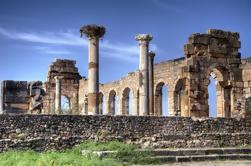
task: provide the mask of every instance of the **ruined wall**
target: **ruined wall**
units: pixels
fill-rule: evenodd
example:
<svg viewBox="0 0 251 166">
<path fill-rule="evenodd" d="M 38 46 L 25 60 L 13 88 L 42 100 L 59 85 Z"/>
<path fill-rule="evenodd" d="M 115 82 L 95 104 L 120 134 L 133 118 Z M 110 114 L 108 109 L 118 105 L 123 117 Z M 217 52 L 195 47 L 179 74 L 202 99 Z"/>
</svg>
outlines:
<svg viewBox="0 0 251 166">
<path fill-rule="evenodd" d="M 4 115 L 0 115 L 1 126 L 0 145 L 0 151 L 11 149 L 30 149 L 39 150 L 62 149 L 70 147 L 84 140 L 93 139 L 103 141 L 114 140 L 118 140 L 130 143 L 134 143 L 157 148 L 163 148 L 180 147 L 184 148 L 195 147 L 218 147 L 251 145 L 251 119 L 242 119 L 225 118 L 194 120 L 190 118 L 174 117 L 161 117 L 153 116 L 149 117 L 143 116 L 84 116 L 70 115 L 66 116 L 62 115 L 18 115 L 14 116 Z"/>
<path fill-rule="evenodd" d="M 127 106 L 129 94 L 128 91 L 133 93 L 131 97 L 132 103 L 132 115 L 139 115 L 138 105 L 139 103 L 139 94 L 140 75 L 139 71 L 129 73 L 127 76 L 126 76 L 117 81 L 112 82 L 103 84 L 100 84 L 100 92 L 103 97 L 103 110 L 102 114 L 111 114 L 109 115 L 115 114 L 112 112 L 113 108 L 113 97 L 116 96 L 117 100 L 117 104 L 118 110 L 117 115 L 128 115 L 128 106 Z M 178 59 L 172 60 L 159 63 L 154 65 L 154 84 L 155 108 L 155 115 L 162 115 L 162 108 L 161 102 L 162 98 L 161 90 L 164 85 L 168 87 L 169 94 L 168 98 L 169 114 L 174 115 L 178 108 L 176 100 L 176 91 L 178 82 L 183 79 L 183 73 L 182 68 L 185 63 L 185 58 L 180 58 Z M 84 80 L 80 80 L 79 99 L 79 104 L 83 107 L 87 107 L 86 102 L 87 102 L 87 90 L 88 84 L 87 79 L 82 79 Z M 87 114 L 87 108 L 83 109 L 83 114 Z"/>
<path fill-rule="evenodd" d="M 154 65 L 154 100 L 154 110 L 153 115 L 163 115 L 162 100 L 162 88 L 167 85 L 168 91 L 168 112 L 170 116 L 199 117 L 209 117 L 208 92 L 208 87 L 211 78 L 216 79 L 217 113 L 217 117 L 251 117 L 251 68 L 251 59 L 241 59 L 239 49 L 241 46 L 239 33 L 234 32 L 230 32 L 219 30 L 211 29 L 206 33 L 200 33 L 192 34 L 184 46 L 185 57 L 159 63 Z M 57 59 L 49 68 L 47 80 L 44 84 L 45 95 L 43 98 L 43 113 L 48 114 L 55 114 L 55 76 L 60 77 L 61 87 L 61 94 L 69 99 L 70 103 L 70 111 L 66 114 L 88 114 L 88 108 L 87 96 L 88 80 L 79 75 L 78 70 L 75 66 L 76 62 L 69 60 L 61 60 Z M 137 70 L 118 80 L 100 85 L 99 106 L 99 114 L 112 115 L 139 115 L 141 110 L 139 110 L 139 88 L 142 81 L 140 72 Z M 33 95 L 28 96 L 22 95 L 24 101 L 21 106 L 11 99 L 7 100 L 11 96 L 17 96 L 18 100 L 19 91 L 24 94 L 22 87 L 13 89 L 10 85 L 3 88 L 4 92 L 3 97 L 5 109 L 10 104 L 8 108 L 15 107 L 23 109 L 28 104 L 30 109 L 37 105 L 36 104 L 30 104 L 37 98 Z M 129 112 L 129 99 L 132 100 L 132 112 Z"/>
<path fill-rule="evenodd" d="M 55 78 L 57 75 L 60 80 L 61 86 L 61 95 L 66 97 L 69 101 L 70 106 L 70 110 L 68 110 L 67 114 L 79 114 L 79 110 L 78 105 L 79 107 L 78 101 L 79 85 L 79 81 L 81 77 L 78 72 L 78 70 L 75 66 L 76 62 L 77 61 L 56 59 L 56 61 L 51 64 L 48 71 L 47 81 L 44 84 L 45 90 L 46 92 L 43 104 L 44 104 L 43 113 L 50 114 L 54 114 L 55 112 Z"/>
<path fill-rule="evenodd" d="M 243 88 L 242 73 L 240 66 L 241 63 L 240 54 L 238 50 L 240 47 L 239 34 L 235 32 L 230 32 L 219 30 L 211 29 L 205 34 L 201 34 L 197 33 L 190 36 L 189 39 L 188 44 L 185 45 L 184 49 L 186 56 L 186 66 L 184 67 L 184 71 L 187 78 L 188 84 L 186 91 L 188 95 L 188 112 L 189 116 L 202 117 L 208 117 L 209 113 L 208 98 L 208 86 L 210 82 L 210 76 L 214 77 L 217 82 L 216 90 L 217 88 L 217 117 L 243 117 L 245 113 L 238 107 L 237 100 L 241 98 L 243 94 L 242 93 Z"/>
<path fill-rule="evenodd" d="M 182 68 L 183 67 L 185 62 L 185 58 L 178 58 L 180 59 L 176 59 L 159 63 L 154 65 L 154 103 L 155 115 L 161 115 L 163 114 L 162 107 L 162 89 L 165 85 L 168 89 L 168 112 L 170 116 L 173 116 L 177 114 L 178 107 L 177 105 L 176 86 L 179 81 L 180 80 L 184 78 Z"/>
<path fill-rule="evenodd" d="M 2 82 L 2 105 L 3 109 L 2 107 L 4 113 L 28 113 L 30 104 L 29 85 L 30 84 L 26 81 L 10 81 L 6 80 Z"/>
<path fill-rule="evenodd" d="M 211 29 L 206 33 L 198 33 L 190 35 L 188 42 L 184 47 L 185 54 L 185 58 L 182 58 L 163 62 L 154 65 L 154 115 L 163 115 L 162 106 L 162 90 L 163 86 L 168 86 L 168 112 L 170 116 L 175 116 L 209 117 L 208 93 L 208 86 L 210 83 L 210 77 L 216 80 L 217 108 L 217 117 L 242 117 L 249 116 L 249 97 L 243 97 L 249 95 L 248 88 L 244 89 L 244 83 L 247 87 L 247 79 L 249 79 L 250 71 L 248 68 L 248 63 L 245 65 L 241 64 L 240 54 L 238 51 L 241 45 L 239 38 L 239 34 L 235 32 L 230 32 L 219 30 Z M 138 116 L 138 99 L 139 101 L 138 91 L 140 83 L 140 74 L 137 70 L 134 75 L 130 74 L 120 80 L 100 85 L 100 92 L 103 97 L 104 106 L 104 112 L 101 114 L 114 114 L 114 96 L 117 96 L 118 100 L 117 108 L 118 106 L 118 115 L 122 114 L 127 115 L 128 99 L 128 91 L 133 91 L 133 114 Z M 81 98 L 87 96 L 82 90 Z"/>
</svg>

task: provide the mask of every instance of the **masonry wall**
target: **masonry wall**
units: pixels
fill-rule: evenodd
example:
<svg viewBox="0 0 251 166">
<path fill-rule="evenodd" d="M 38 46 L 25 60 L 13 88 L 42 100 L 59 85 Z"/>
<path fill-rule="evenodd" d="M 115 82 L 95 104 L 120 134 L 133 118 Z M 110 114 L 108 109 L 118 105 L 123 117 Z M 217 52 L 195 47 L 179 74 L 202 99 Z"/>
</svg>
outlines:
<svg viewBox="0 0 251 166">
<path fill-rule="evenodd" d="M 239 101 L 242 108 L 241 109 L 246 111 L 242 111 L 245 112 L 245 116 L 251 118 L 251 58 L 245 58 L 247 59 L 242 59 L 242 63 L 241 66 L 242 70 L 243 88 L 243 95 L 242 100 Z"/>
<path fill-rule="evenodd" d="M 29 109 L 30 101 L 29 86 L 29 82 L 25 81 L 16 81 L 6 80 L 2 82 L 1 89 L 1 99 L 2 109 L 4 113 L 28 113 Z"/>
<path fill-rule="evenodd" d="M 90 139 L 103 141 L 116 140 L 152 147 L 188 147 L 217 147 L 251 145 L 251 119 L 236 119 L 230 118 L 226 119 L 222 118 L 199 120 L 194 120 L 190 118 L 174 117 L 165 117 L 125 116 L 93 116 L 65 115 L 17 115 L 13 116 L 5 115 L 1 115 L 0 118 L 1 123 L 0 130 L 0 151 L 11 149 L 33 149 L 39 151 L 53 149 L 62 149 L 70 147 L 82 141 Z"/>
</svg>

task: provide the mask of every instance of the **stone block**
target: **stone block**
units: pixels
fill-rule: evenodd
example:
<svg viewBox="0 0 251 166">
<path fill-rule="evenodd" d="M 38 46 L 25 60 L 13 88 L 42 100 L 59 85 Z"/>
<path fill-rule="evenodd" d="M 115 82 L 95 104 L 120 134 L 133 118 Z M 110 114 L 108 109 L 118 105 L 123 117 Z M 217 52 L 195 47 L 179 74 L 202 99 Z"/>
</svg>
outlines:
<svg viewBox="0 0 251 166">
<path fill-rule="evenodd" d="M 199 44 L 208 45 L 209 41 L 209 36 L 206 34 L 193 34 L 195 35 L 191 35 L 189 38 L 189 43 L 195 44 Z"/>
<path fill-rule="evenodd" d="M 210 39 L 210 44 L 208 46 L 208 52 L 211 53 L 223 54 L 227 54 L 227 46 L 225 44 L 219 43 L 219 41 L 217 39 L 213 38 Z"/>
<path fill-rule="evenodd" d="M 208 32 L 208 34 L 212 36 L 212 37 L 221 38 L 232 38 L 238 40 L 240 36 L 239 33 L 235 32 L 223 31 L 224 30 L 213 29 L 209 29 Z"/>
<path fill-rule="evenodd" d="M 189 55 L 194 54 L 194 46 L 191 44 L 185 44 L 184 47 L 184 51 L 186 55 Z"/>
</svg>

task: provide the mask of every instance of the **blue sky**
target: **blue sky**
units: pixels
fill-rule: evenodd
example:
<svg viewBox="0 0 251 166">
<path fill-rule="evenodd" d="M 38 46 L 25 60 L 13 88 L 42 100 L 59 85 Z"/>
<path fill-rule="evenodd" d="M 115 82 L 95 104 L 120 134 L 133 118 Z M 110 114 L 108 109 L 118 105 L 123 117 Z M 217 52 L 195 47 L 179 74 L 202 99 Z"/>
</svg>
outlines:
<svg viewBox="0 0 251 166">
<path fill-rule="evenodd" d="M 215 28 L 240 32 L 242 45 L 241 52 L 243 58 L 251 55 L 251 0 L 133 0 L 36 0 L 1 0 L 0 11 L 0 51 L 1 55 L 0 66 L 0 80 L 46 80 L 47 70 L 50 63 L 56 58 L 72 59 L 77 60 L 77 66 L 81 75 L 87 76 L 87 47 L 85 38 L 80 38 L 79 30 L 82 25 L 89 24 L 100 24 L 105 26 L 107 31 L 100 45 L 100 82 L 108 82 L 117 79 L 138 68 L 138 52 L 137 43 L 134 38 L 137 33 L 151 33 L 154 38 L 149 49 L 156 51 L 156 62 L 182 57 L 183 55 L 183 46 L 187 41 L 190 34 L 197 32 L 204 33 L 210 28 Z"/>
</svg>

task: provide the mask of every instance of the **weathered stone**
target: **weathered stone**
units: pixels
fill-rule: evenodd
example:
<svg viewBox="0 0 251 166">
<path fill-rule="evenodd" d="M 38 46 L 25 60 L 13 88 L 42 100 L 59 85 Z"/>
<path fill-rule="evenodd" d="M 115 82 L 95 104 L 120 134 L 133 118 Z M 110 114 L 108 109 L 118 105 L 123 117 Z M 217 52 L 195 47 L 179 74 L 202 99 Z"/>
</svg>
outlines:
<svg viewBox="0 0 251 166">
<path fill-rule="evenodd" d="M 188 42 L 184 46 L 185 57 L 163 62 L 153 65 L 153 86 L 150 90 L 148 67 L 149 65 L 147 57 L 149 40 L 153 39 L 151 35 L 140 35 L 136 37 L 140 44 L 141 56 L 139 70 L 130 73 L 126 76 L 116 81 L 104 84 L 99 83 L 98 76 L 98 60 L 97 56 L 91 56 L 93 59 L 89 63 L 89 72 L 88 79 L 79 75 L 78 70 L 75 66 L 76 61 L 58 59 L 49 66 L 48 79 L 43 85 L 36 87 L 27 82 L 4 81 L 2 103 L 2 110 L 6 110 L 7 113 L 13 113 L 12 108 L 18 108 L 20 113 L 30 113 L 28 110 L 32 108 L 42 109 L 39 113 L 54 114 L 55 110 L 56 86 L 54 76 L 62 76 L 61 83 L 61 93 L 69 99 L 71 106 L 71 111 L 67 114 L 88 114 L 88 106 L 89 107 L 95 107 L 95 111 L 89 111 L 92 114 L 102 114 L 115 115 L 115 107 L 117 110 L 116 115 L 163 115 L 162 100 L 162 90 L 163 86 L 168 86 L 168 110 L 170 116 L 209 117 L 208 94 L 209 77 L 213 77 L 216 81 L 217 109 L 217 117 L 251 117 L 250 101 L 251 77 L 251 58 L 241 59 L 239 49 L 241 45 L 238 33 L 212 29 L 207 32 L 202 34 L 198 33 L 190 35 Z M 98 38 L 103 36 L 106 30 L 102 27 L 94 26 L 89 26 L 81 29 L 81 32 L 86 34 L 89 40 L 93 55 L 98 55 Z M 133 110 L 129 114 L 130 92 L 132 95 L 132 106 Z M 148 95 L 151 91 L 153 98 L 149 99 Z M 151 107 L 151 112 L 148 111 L 148 106 Z M 153 102 L 154 108 L 152 109 Z"/>
<path fill-rule="evenodd" d="M 205 147 L 240 146 L 251 145 L 251 123 L 250 118 L 243 118 L 237 119 L 233 118 L 201 119 L 195 119 L 180 117 L 165 117 L 143 116 L 89 116 L 67 115 L 62 115 L 58 116 L 54 115 L 17 115 L 13 116 L 5 115 L 0 115 L 1 126 L 0 151 L 12 149 L 31 149 L 40 151 L 45 150 L 57 149 L 59 150 L 68 148 L 85 140 L 93 140 L 98 138 L 98 141 L 104 141 L 119 140 L 125 142 L 129 142 L 143 146 L 158 148 L 173 148 L 171 147 L 187 148 L 196 147 L 198 148 Z M 209 149 L 206 153 L 214 153 L 214 150 Z M 19 134 L 16 133 L 17 129 Z M 50 130 L 44 130 L 45 128 Z"/>
</svg>

